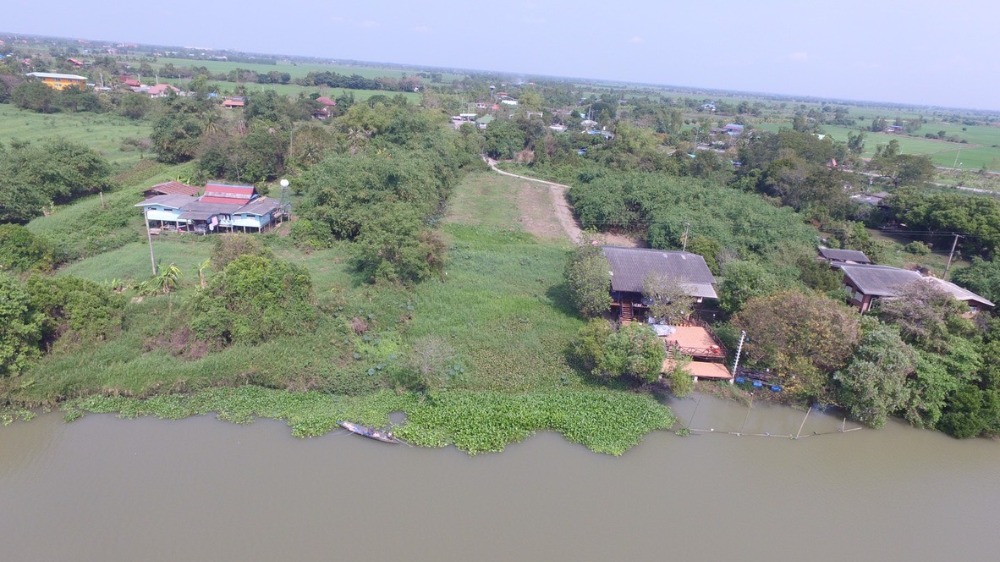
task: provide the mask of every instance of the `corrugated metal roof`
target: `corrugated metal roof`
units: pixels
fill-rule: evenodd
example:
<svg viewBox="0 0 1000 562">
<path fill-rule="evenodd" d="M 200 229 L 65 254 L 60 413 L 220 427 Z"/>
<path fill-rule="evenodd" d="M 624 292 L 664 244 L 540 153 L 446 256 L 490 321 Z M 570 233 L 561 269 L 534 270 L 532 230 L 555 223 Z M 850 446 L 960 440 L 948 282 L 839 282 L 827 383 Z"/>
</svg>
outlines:
<svg viewBox="0 0 1000 562">
<path fill-rule="evenodd" d="M 160 206 L 179 209 L 196 202 L 196 198 L 190 195 L 174 194 L 165 194 L 151 197 L 135 205 L 137 207 Z"/>
<path fill-rule="evenodd" d="M 202 190 L 198 187 L 185 184 L 179 181 L 174 180 L 172 181 L 166 182 L 154 185 L 148 191 L 152 191 L 167 195 L 189 195 L 193 196 L 198 194 Z"/>
<path fill-rule="evenodd" d="M 201 200 L 208 203 L 212 203 L 245 204 L 256 196 L 256 190 L 254 186 L 250 185 L 232 185 L 217 183 L 207 183 Z"/>
<path fill-rule="evenodd" d="M 265 197 L 260 197 L 234 212 L 244 214 L 252 214 L 262 216 L 279 208 L 280 202 L 276 200 Z"/>
<path fill-rule="evenodd" d="M 671 279 L 675 279 L 684 286 L 689 295 L 696 297 L 718 299 L 714 287 L 715 279 L 701 255 L 685 252 L 603 246 L 602 250 L 610 265 L 612 274 L 611 280 L 612 290 L 616 291 L 642 293 L 643 282 L 650 274 L 663 275 Z"/>
<path fill-rule="evenodd" d="M 844 264 L 839 267 L 844 273 L 846 278 L 863 293 L 866 295 L 882 297 L 890 296 L 898 296 L 901 288 L 910 283 L 923 278 L 921 274 L 915 271 L 906 270 L 887 266 L 851 264 Z"/>
<path fill-rule="evenodd" d="M 87 78 L 83 76 L 72 74 L 55 73 L 39 72 L 33 72 L 26 75 L 39 78 L 59 79 L 72 80 L 87 80 Z"/>
<path fill-rule="evenodd" d="M 828 260 L 846 262 L 852 262 L 860 264 L 869 264 L 873 262 L 862 252 L 855 250 L 835 249 L 820 247 L 819 250 L 820 255 Z"/>
</svg>

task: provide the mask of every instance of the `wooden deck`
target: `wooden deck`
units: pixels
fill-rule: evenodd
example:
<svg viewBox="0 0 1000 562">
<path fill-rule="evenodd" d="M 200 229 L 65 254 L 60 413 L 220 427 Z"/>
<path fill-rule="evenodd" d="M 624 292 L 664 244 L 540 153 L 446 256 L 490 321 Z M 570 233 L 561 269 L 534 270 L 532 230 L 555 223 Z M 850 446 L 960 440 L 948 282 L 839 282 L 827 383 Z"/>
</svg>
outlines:
<svg viewBox="0 0 1000 562">
<path fill-rule="evenodd" d="M 700 361 L 691 361 L 685 366 L 684 370 L 690 375 L 699 379 L 728 380 L 733 378 L 729 371 L 723 363 Z M 667 373 L 673 369 L 673 361 L 669 358 L 663 361 L 662 372 Z"/>
<path fill-rule="evenodd" d="M 712 358 L 725 358 L 725 352 L 719 344 L 705 328 L 700 326 L 677 326 L 672 334 L 663 337 L 665 345 L 669 348 L 676 348 L 682 353 L 693 357 Z"/>
</svg>

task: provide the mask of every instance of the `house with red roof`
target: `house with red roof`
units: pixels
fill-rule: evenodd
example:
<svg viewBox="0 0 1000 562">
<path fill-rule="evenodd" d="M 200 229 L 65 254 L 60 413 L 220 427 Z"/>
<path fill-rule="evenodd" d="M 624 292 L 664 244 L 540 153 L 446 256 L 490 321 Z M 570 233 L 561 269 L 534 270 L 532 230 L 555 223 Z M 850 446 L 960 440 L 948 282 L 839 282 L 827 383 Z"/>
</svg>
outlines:
<svg viewBox="0 0 1000 562">
<path fill-rule="evenodd" d="M 313 116 L 318 119 L 323 120 L 329 117 L 332 113 L 332 108 L 337 106 L 336 101 L 326 96 L 320 96 L 315 101 L 321 106 L 314 112 Z"/>
<path fill-rule="evenodd" d="M 167 97 L 171 91 L 175 94 L 180 94 L 181 90 L 173 85 L 161 83 L 150 87 L 146 92 L 149 96 L 154 98 Z"/>
<path fill-rule="evenodd" d="M 223 107 L 232 109 L 235 108 L 241 108 L 245 107 L 245 99 L 242 97 L 235 96 L 225 98 L 222 104 Z"/>
</svg>

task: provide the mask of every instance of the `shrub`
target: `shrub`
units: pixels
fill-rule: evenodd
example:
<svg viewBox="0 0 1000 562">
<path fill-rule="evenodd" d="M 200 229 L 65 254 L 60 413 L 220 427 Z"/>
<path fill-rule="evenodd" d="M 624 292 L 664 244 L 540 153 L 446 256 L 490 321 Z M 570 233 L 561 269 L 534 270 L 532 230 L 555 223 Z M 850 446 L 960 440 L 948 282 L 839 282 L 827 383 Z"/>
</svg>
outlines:
<svg viewBox="0 0 1000 562">
<path fill-rule="evenodd" d="M 212 278 L 207 289 L 199 293 L 192 302 L 192 327 L 198 336 L 221 347 L 234 343 L 258 344 L 276 336 L 303 333 L 311 329 L 316 319 L 316 313 L 312 303 L 312 286 L 308 271 L 296 265 L 259 255 L 243 255 L 230 262 L 221 273 Z"/>
<path fill-rule="evenodd" d="M 211 266 L 217 271 L 222 271 L 230 263 L 240 257 L 246 255 L 258 256 L 268 258 L 272 257 L 270 250 L 265 247 L 259 236 L 234 233 L 218 235 L 215 239 L 211 257 Z"/>
<path fill-rule="evenodd" d="M 923 256 L 929 254 L 931 250 L 926 244 L 918 241 L 913 241 L 905 246 L 904 250 L 910 254 Z"/>
<path fill-rule="evenodd" d="M 6 270 L 18 272 L 33 270 L 47 270 L 52 267 L 54 259 L 54 248 L 47 240 L 35 235 L 23 226 L 12 224 L 1 224 L 0 229 L 0 270 Z"/>
<path fill-rule="evenodd" d="M 612 301 L 609 293 L 610 285 L 610 265 L 599 247 L 588 243 L 578 246 L 573 251 L 565 268 L 565 278 L 568 286 L 571 299 L 575 307 L 585 316 L 591 317 L 601 315 L 609 309 Z"/>
</svg>

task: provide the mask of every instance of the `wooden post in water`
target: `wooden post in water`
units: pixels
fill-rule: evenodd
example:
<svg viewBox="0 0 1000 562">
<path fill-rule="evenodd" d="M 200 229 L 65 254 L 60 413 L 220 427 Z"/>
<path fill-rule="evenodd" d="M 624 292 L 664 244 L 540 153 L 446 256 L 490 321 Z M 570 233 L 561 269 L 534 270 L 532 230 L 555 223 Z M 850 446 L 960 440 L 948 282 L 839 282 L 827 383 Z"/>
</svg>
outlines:
<svg viewBox="0 0 1000 562">
<path fill-rule="evenodd" d="M 799 437 L 810 412 L 811 412 L 811 406 L 810 406 L 805 415 L 796 434 L 795 439 L 798 439 Z"/>
</svg>

